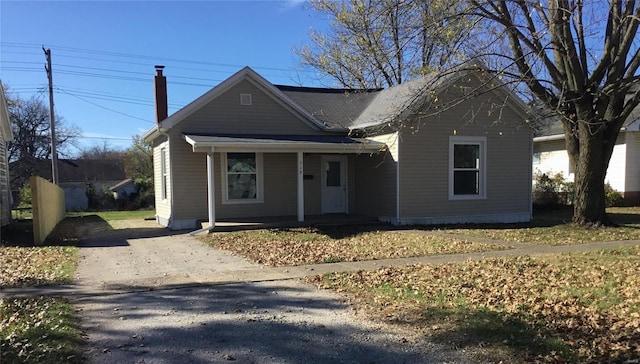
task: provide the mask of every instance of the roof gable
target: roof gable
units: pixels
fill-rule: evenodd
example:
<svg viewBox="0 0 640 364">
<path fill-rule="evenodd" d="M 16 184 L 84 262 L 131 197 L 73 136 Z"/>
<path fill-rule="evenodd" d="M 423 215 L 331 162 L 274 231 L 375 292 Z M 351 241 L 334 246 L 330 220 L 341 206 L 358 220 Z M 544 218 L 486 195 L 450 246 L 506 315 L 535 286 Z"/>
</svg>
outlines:
<svg viewBox="0 0 640 364">
<path fill-rule="evenodd" d="M 159 125 L 145 134 L 145 139 L 150 138 L 155 130 L 159 127 L 160 129 L 167 130 L 172 128 L 225 93 L 230 90 L 235 86 L 244 81 L 250 82 L 278 103 L 299 117 L 300 120 L 306 123 L 313 128 L 319 130 L 326 128 L 326 125 L 317 119 L 276 87 L 249 67 L 245 67 L 239 71 L 167 118 L 159 123 Z"/>
<path fill-rule="evenodd" d="M 300 87 L 292 86 L 275 86 L 247 66 L 159 124 L 163 131 L 171 128 L 191 115 L 204 108 L 226 92 L 245 80 L 250 82 L 296 115 L 315 130 L 330 132 L 346 132 L 352 130 L 362 130 L 404 120 L 409 114 L 425 106 L 428 99 L 447 89 L 465 77 L 474 77 L 481 81 L 482 92 L 499 93 L 502 99 L 525 119 L 528 109 L 518 97 L 509 92 L 497 78 L 484 75 L 483 66 L 473 65 L 466 65 L 440 72 L 434 72 L 416 79 L 385 89 L 366 89 L 362 90 Z M 152 135 L 157 135 L 157 127 L 144 134 L 145 139 L 152 139 Z M 461 97 L 470 98 L 478 91 L 477 87 Z"/>
</svg>

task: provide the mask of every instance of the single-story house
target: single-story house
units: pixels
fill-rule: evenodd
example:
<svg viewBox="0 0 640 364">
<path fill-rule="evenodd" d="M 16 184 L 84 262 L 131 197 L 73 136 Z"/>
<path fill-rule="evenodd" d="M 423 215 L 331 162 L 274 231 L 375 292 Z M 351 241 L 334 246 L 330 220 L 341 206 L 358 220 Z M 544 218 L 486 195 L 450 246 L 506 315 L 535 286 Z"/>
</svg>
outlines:
<svg viewBox="0 0 640 364">
<path fill-rule="evenodd" d="M 65 194 L 65 205 L 67 211 L 86 210 L 89 206 L 89 200 L 87 194 L 87 190 L 90 186 L 96 194 L 100 194 L 126 179 L 123 161 L 116 159 L 58 159 L 58 186 L 63 189 Z M 35 174 L 47 180 L 51 180 L 51 160 L 38 160 L 35 165 Z"/>
<path fill-rule="evenodd" d="M 621 129 L 614 148 L 606 174 L 605 181 L 614 189 L 623 195 L 624 203 L 628 205 L 640 205 L 640 107 L 636 107 Z M 551 120 L 548 125 L 537 132 L 534 138 L 532 167 L 534 175 L 544 173 L 551 176 L 560 173 L 568 181 L 573 181 L 574 174 L 566 148 L 564 132 L 561 120 Z"/>
<path fill-rule="evenodd" d="M 299 222 L 309 215 L 332 214 L 358 214 L 397 224 L 421 224 L 503 222 L 523 222 L 531 219 L 531 181 L 532 131 L 527 123 L 527 107 L 495 79 L 478 69 L 458 71 L 442 77 L 428 76 L 389 89 L 355 90 L 285 86 L 274 85 L 250 68 L 244 68 L 172 115 L 167 117 L 166 79 L 158 65 L 155 75 L 157 124 L 142 136 L 153 145 L 156 217 L 158 223 L 171 229 L 194 229 L 204 220 L 213 228 L 217 219 L 235 219 L 272 216 L 296 216 Z"/>
<path fill-rule="evenodd" d="M 7 148 L 6 142 L 13 140 L 13 136 L 5 93 L 0 81 L 0 226 L 8 225 L 11 221 L 11 209 L 12 201 L 10 187 L 9 168 Z"/>
</svg>

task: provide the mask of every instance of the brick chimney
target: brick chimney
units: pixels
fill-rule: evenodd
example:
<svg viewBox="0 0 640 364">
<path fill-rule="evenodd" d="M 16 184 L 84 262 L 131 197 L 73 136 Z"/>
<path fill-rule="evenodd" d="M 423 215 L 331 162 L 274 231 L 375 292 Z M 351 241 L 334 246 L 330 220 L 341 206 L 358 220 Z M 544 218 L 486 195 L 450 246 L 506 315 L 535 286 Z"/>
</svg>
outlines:
<svg viewBox="0 0 640 364">
<path fill-rule="evenodd" d="M 166 82 L 166 78 L 163 74 L 164 65 L 155 65 L 156 75 L 154 79 L 155 93 L 156 120 L 158 123 L 162 121 L 168 117 L 167 89 Z"/>
</svg>

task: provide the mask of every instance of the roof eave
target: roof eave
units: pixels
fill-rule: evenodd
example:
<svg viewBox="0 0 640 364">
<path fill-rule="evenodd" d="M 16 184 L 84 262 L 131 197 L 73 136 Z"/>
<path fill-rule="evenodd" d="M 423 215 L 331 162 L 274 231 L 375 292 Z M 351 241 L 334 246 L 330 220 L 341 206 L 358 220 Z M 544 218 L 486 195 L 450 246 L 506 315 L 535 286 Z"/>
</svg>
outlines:
<svg viewBox="0 0 640 364">
<path fill-rule="evenodd" d="M 183 135 L 184 139 L 192 146 L 193 152 L 210 152 L 214 151 L 227 152 L 241 152 L 252 151 L 275 152 L 293 152 L 316 153 L 376 153 L 386 149 L 386 144 L 379 142 L 361 139 L 359 143 L 331 143 L 300 141 L 269 140 L 263 139 L 246 139 L 219 137 L 212 137 L 207 140 L 197 140 L 191 135 Z"/>
</svg>

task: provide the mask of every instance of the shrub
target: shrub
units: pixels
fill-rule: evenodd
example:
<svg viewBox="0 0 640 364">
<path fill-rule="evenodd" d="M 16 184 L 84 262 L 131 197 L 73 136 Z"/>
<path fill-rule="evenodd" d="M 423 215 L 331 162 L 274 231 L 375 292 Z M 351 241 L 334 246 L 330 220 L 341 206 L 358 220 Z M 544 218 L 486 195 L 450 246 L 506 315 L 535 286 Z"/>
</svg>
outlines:
<svg viewBox="0 0 640 364">
<path fill-rule="evenodd" d="M 575 183 L 566 181 L 561 172 L 551 176 L 545 173 L 537 173 L 535 176 L 535 185 L 533 189 L 533 204 L 538 207 L 556 207 L 560 205 L 569 205 L 573 204 L 575 193 Z M 623 203 L 623 197 L 621 193 L 612 188 L 611 184 L 605 183 L 605 203 L 606 207 L 621 206 Z"/>
<path fill-rule="evenodd" d="M 31 207 L 32 205 L 32 197 L 30 184 L 26 184 L 26 185 L 22 187 L 19 191 L 19 202 L 18 207 Z"/>
<path fill-rule="evenodd" d="M 537 173 L 535 176 L 535 185 L 533 189 L 533 204 L 540 207 L 554 207 L 563 204 L 570 204 L 573 195 L 572 190 L 572 183 L 566 181 L 561 172 L 551 176 L 545 173 Z"/>
<path fill-rule="evenodd" d="M 623 202 L 623 197 L 621 193 L 612 188 L 610 184 L 606 182 L 605 187 L 605 203 L 606 207 L 608 207 L 621 206 Z"/>
</svg>

